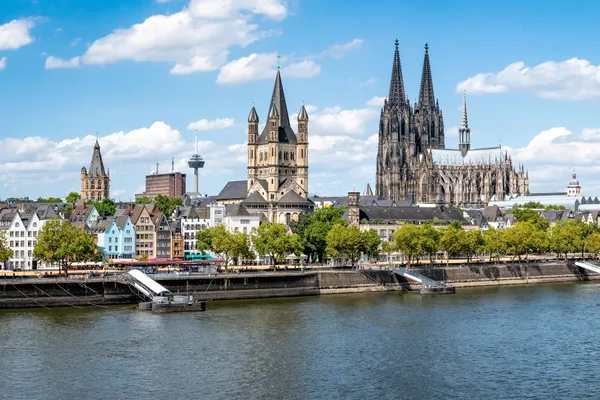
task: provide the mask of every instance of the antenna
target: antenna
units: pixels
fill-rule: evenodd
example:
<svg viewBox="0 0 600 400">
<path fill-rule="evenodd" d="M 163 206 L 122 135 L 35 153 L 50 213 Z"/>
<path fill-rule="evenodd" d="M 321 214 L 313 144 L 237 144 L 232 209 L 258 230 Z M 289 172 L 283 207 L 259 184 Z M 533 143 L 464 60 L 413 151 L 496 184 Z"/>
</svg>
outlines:
<svg viewBox="0 0 600 400">
<path fill-rule="evenodd" d="M 174 157 L 172 157 L 172 171 L 170 172 L 174 172 L 174 163 L 175 165 Z"/>
<path fill-rule="evenodd" d="M 195 138 L 195 154 L 198 154 L 198 129 L 196 129 Z"/>
<path fill-rule="evenodd" d="M 157 161 L 156 166 L 156 173 L 158 176 L 159 168 L 159 164 Z"/>
<path fill-rule="evenodd" d="M 277 69 L 280 70 L 280 59 L 281 57 L 278 53 L 277 58 Z"/>
</svg>

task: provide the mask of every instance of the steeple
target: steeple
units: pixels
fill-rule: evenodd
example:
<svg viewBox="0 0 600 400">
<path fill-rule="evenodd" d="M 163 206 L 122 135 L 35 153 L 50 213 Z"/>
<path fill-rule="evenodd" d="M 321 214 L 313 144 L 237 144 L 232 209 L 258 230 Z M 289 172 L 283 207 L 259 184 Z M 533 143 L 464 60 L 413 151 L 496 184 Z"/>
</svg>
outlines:
<svg viewBox="0 0 600 400">
<path fill-rule="evenodd" d="M 248 122 L 259 122 L 259 118 L 257 113 L 255 107 L 252 107 L 251 111 L 248 118 Z"/>
<path fill-rule="evenodd" d="M 307 121 L 309 120 L 307 112 L 304 106 L 304 104 L 301 108 L 301 109 L 298 116 L 298 121 Z"/>
<path fill-rule="evenodd" d="M 459 149 L 463 157 L 467 154 L 470 149 L 470 130 L 468 126 L 467 111 L 466 100 L 466 96 L 463 92 L 463 104 L 462 111 L 461 126 L 459 130 Z"/>
<path fill-rule="evenodd" d="M 271 100 L 269 108 L 269 118 L 276 113 L 278 116 L 279 138 L 279 142 L 286 143 L 296 144 L 297 141 L 296 136 L 291 127 L 283 88 L 280 70 L 278 70 L 275 81 Z M 267 125 L 259 137 L 259 144 L 266 144 L 268 141 L 268 129 Z"/>
<path fill-rule="evenodd" d="M 405 91 L 404 89 L 402 71 L 398 45 L 399 45 L 398 39 L 396 39 L 395 44 L 395 49 L 390 86 L 388 100 L 392 105 L 399 105 L 405 101 Z"/>
<path fill-rule="evenodd" d="M 431 71 L 428 49 L 428 45 L 426 42 L 425 47 L 425 53 L 422 74 L 421 81 L 419 98 L 418 102 L 420 107 L 424 107 L 430 109 L 434 109 L 436 104 L 433 87 Z"/>
<path fill-rule="evenodd" d="M 88 173 L 90 177 L 99 178 L 105 177 L 106 175 L 103 163 L 99 144 L 98 139 L 96 139 L 93 154 Z"/>
</svg>

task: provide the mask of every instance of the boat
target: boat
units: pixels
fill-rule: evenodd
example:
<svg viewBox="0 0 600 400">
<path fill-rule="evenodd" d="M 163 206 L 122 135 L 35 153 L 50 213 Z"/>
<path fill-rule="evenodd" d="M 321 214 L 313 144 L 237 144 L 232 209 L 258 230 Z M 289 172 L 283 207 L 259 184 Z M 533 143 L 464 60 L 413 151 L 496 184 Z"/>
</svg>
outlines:
<svg viewBox="0 0 600 400">
<path fill-rule="evenodd" d="M 162 296 L 156 296 L 152 299 L 151 306 L 151 311 L 155 313 L 189 312 L 194 311 L 206 311 L 206 301 L 202 301 L 195 299 L 190 295 L 185 296 L 183 295 L 177 295 L 169 294 Z"/>
</svg>

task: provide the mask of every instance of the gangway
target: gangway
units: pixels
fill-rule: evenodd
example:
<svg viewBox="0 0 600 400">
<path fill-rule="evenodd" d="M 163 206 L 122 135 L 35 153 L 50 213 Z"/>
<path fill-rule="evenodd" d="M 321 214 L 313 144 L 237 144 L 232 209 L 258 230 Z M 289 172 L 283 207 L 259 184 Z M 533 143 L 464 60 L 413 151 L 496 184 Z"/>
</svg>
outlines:
<svg viewBox="0 0 600 400">
<path fill-rule="evenodd" d="M 449 285 L 443 282 L 436 281 L 420 274 L 415 271 L 410 271 L 404 268 L 394 268 L 393 271 L 396 275 L 402 276 L 410 280 L 418 283 L 422 285 L 420 292 L 421 294 L 444 293 L 455 293 L 455 287 Z"/>
<path fill-rule="evenodd" d="M 600 274 L 600 266 L 597 266 L 599 265 L 584 261 L 578 261 L 574 263 L 577 266 L 584 269 Z"/>
<path fill-rule="evenodd" d="M 164 296 L 172 293 L 167 289 L 151 278 L 143 272 L 137 269 L 133 269 L 127 272 L 127 276 L 135 288 L 145 295 L 151 300 L 156 296 Z"/>
</svg>

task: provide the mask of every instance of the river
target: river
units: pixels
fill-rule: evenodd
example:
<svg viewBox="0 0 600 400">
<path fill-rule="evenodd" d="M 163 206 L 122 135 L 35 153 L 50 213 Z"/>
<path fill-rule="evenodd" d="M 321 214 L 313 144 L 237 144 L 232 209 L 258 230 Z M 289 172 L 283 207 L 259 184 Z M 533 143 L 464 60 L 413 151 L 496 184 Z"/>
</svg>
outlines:
<svg viewBox="0 0 600 400">
<path fill-rule="evenodd" d="M 348 399 L 495 399 L 598 398 L 600 385 L 600 284 L 560 284 L 480 289 L 459 289 L 456 295 L 423 296 L 404 293 L 358 294 L 269 300 L 210 302 L 205 313 L 155 315 L 129 307 L 16 310 L 0 312 L 0 398 L 11 399 Z"/>
</svg>

